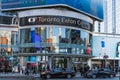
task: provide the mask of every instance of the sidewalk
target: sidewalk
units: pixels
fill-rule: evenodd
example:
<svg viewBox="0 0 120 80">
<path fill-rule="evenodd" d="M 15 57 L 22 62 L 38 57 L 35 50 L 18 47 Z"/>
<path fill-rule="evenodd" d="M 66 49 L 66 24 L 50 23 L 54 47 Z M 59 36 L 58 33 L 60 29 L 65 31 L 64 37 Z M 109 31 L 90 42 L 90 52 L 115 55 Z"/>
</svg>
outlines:
<svg viewBox="0 0 120 80">
<path fill-rule="evenodd" d="M 0 77 L 26 77 L 26 75 L 18 73 L 11 73 L 13 72 L 9 73 L 6 73 L 0 72 Z"/>
<path fill-rule="evenodd" d="M 6 73 L 0 72 L 0 77 L 40 77 L 40 74 L 31 74 L 27 75 L 18 73 L 11 73 L 13 72 Z"/>
<path fill-rule="evenodd" d="M 37 73 L 38 74 L 31 74 L 27 75 L 18 73 L 11 73 L 13 72 L 9 73 L 5 73 L 1 72 L 0 75 L 0 77 L 23 77 L 30 76 L 39 77 L 41 76 Z M 78 72 L 77 72 L 75 77 L 81 77 L 80 73 Z"/>
<path fill-rule="evenodd" d="M 17 73 L 11 73 L 13 72 L 9 73 L 5 73 L 1 72 L 0 75 L 0 77 L 30 77 L 30 76 L 33 77 L 40 77 L 40 74 L 29 74 L 29 76 L 28 75 Z M 77 78 L 83 77 L 80 75 L 80 72 L 77 72 L 75 76 Z M 120 73 L 118 73 L 117 72 L 116 77 L 119 77 L 120 75 Z"/>
<path fill-rule="evenodd" d="M 17 73 L 11 73 L 13 72 L 9 73 L 5 73 L 1 72 L 0 75 L 0 77 L 24 77 L 28 76 L 28 75 Z M 38 77 L 40 77 L 40 74 L 36 73 L 38 74 L 29 74 L 29 76 Z M 80 73 L 78 71 L 75 76 L 76 77 L 81 77 Z"/>
</svg>

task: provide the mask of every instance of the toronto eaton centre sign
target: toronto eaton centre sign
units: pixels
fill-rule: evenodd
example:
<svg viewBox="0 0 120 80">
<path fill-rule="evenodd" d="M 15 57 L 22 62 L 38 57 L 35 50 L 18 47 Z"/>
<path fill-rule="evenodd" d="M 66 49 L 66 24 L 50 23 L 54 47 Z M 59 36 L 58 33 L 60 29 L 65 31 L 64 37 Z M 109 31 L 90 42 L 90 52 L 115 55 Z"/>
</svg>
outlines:
<svg viewBox="0 0 120 80">
<path fill-rule="evenodd" d="M 93 31 L 93 25 L 90 23 L 86 21 L 76 18 L 61 16 L 57 16 L 45 15 L 42 15 L 38 16 L 32 16 L 24 17 L 20 18 L 20 27 L 28 26 L 35 25 L 60 25 L 73 27 L 77 28 L 81 28 L 89 31 Z"/>
</svg>

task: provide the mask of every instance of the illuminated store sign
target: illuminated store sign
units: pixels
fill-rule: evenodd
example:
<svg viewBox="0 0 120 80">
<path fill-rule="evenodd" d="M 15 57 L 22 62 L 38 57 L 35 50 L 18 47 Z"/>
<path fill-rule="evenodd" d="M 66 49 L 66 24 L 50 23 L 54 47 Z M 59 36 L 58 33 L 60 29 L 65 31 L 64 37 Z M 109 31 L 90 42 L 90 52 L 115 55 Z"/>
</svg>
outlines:
<svg viewBox="0 0 120 80">
<path fill-rule="evenodd" d="M 90 23 L 80 19 L 68 17 L 62 16 L 50 16 L 46 15 L 48 16 L 40 15 L 42 16 L 32 16 L 20 18 L 20 24 L 21 28 L 22 26 L 37 25 L 60 25 L 73 27 L 80 28 L 90 31 L 93 31 L 93 25 Z"/>
</svg>

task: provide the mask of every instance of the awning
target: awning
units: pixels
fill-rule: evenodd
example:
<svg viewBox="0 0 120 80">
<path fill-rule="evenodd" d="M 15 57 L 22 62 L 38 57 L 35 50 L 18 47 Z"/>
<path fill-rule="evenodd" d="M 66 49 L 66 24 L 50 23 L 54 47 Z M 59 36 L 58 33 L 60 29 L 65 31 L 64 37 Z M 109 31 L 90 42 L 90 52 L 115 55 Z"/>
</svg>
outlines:
<svg viewBox="0 0 120 80">
<path fill-rule="evenodd" d="M 109 57 L 106 59 L 111 60 L 120 60 L 120 58 L 116 57 Z M 95 60 L 96 59 L 100 59 L 104 60 L 106 58 L 100 57 L 94 57 L 91 59 Z"/>
<path fill-rule="evenodd" d="M 79 57 L 92 58 L 93 56 L 85 54 L 78 54 L 64 53 L 18 53 L 14 56 L 52 56 L 55 57 L 53 56 L 62 57 L 64 56 L 65 57 L 74 57 L 79 58 Z"/>
</svg>

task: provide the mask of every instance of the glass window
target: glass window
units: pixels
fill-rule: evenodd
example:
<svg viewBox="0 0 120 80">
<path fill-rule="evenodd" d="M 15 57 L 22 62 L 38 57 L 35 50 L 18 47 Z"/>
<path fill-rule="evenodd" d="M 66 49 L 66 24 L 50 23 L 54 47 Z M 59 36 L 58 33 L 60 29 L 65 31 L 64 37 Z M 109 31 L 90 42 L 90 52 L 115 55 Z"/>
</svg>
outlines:
<svg viewBox="0 0 120 80">
<path fill-rule="evenodd" d="M 68 28 L 62 27 L 56 27 L 52 26 L 54 27 L 48 26 L 49 27 L 43 26 L 39 26 L 41 27 L 21 29 L 20 32 L 20 43 L 25 45 L 27 46 L 25 47 L 26 48 L 22 48 L 25 53 L 25 51 L 28 52 L 36 52 L 34 53 L 38 52 L 45 53 L 53 52 L 68 53 L 75 53 L 79 54 L 80 53 L 84 53 L 84 49 L 79 46 L 79 45 L 83 45 L 84 46 L 88 44 L 89 44 L 90 41 L 89 40 L 90 34 L 86 32 L 81 30 Z M 27 45 L 28 44 L 29 45 L 28 47 Z M 27 43 L 27 44 L 24 44 L 26 43 Z M 31 43 L 29 44 L 28 43 Z"/>
<path fill-rule="evenodd" d="M 12 31 L 11 44 L 14 45 L 18 44 L 18 33 L 16 31 Z"/>
</svg>

